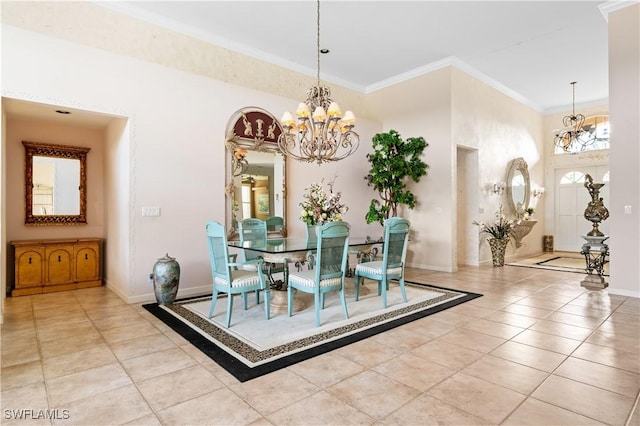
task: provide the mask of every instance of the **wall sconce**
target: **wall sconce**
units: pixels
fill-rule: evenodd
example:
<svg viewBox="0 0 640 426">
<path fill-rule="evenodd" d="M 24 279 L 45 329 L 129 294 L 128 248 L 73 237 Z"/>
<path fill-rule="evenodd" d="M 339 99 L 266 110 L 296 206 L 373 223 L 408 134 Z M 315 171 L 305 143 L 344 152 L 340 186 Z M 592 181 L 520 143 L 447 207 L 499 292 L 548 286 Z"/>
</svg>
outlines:
<svg viewBox="0 0 640 426">
<path fill-rule="evenodd" d="M 534 188 L 532 192 L 533 197 L 538 198 L 539 198 L 545 193 L 545 189 L 544 187 L 540 187 L 538 188 Z"/>
<path fill-rule="evenodd" d="M 493 194 L 502 195 L 503 195 L 504 192 L 506 188 L 506 182 L 500 182 L 498 183 L 494 183 L 492 189 Z"/>
</svg>

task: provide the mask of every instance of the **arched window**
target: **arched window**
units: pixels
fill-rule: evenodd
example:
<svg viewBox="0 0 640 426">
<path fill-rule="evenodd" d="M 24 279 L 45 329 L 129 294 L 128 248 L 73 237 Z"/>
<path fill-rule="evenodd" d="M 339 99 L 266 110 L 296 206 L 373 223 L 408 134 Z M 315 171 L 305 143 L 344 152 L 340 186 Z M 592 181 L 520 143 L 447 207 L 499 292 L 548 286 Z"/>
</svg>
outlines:
<svg viewBox="0 0 640 426">
<path fill-rule="evenodd" d="M 604 175 L 602 179 L 602 182 L 609 182 L 610 180 L 610 171 L 607 171 Z"/>
<path fill-rule="evenodd" d="M 609 139 L 610 127 L 609 119 L 608 115 L 595 115 L 586 118 L 582 128 L 584 131 L 582 135 L 578 137 L 578 143 L 572 144 L 569 153 L 576 153 L 585 151 L 609 149 L 610 145 Z M 555 146 L 554 154 L 560 154 L 567 153 L 562 147 Z"/>
<path fill-rule="evenodd" d="M 585 179 L 585 174 L 581 172 L 577 171 L 572 171 L 567 173 L 561 178 L 560 182 L 561 186 L 563 184 L 569 184 L 584 183 Z"/>
</svg>

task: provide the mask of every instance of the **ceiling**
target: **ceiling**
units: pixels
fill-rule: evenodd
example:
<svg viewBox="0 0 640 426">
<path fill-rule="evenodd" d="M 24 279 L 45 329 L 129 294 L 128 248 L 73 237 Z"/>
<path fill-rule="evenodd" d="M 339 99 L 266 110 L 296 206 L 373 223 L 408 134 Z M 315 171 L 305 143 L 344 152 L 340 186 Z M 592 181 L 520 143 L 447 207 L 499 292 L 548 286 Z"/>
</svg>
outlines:
<svg viewBox="0 0 640 426">
<path fill-rule="evenodd" d="M 451 63 L 543 113 L 565 112 L 571 109 L 572 93 L 570 82 L 576 81 L 576 107 L 606 103 L 608 96 L 608 56 L 607 23 L 600 9 L 604 3 L 595 1 L 371 1 L 322 0 L 320 5 L 321 21 L 321 47 L 331 51 L 321 57 L 321 79 L 325 82 L 342 85 L 366 94 Z M 279 1 L 262 0 L 256 1 L 99 1 L 95 4 L 279 65 L 314 76 L 317 72 L 317 49 L 316 2 L 311 0 Z M 55 106 L 3 98 L 3 107 L 9 116 L 56 120 L 62 117 Z M 99 128 L 107 125 L 114 117 L 80 110 L 71 110 L 72 114 L 64 117 L 68 124 Z"/>
<path fill-rule="evenodd" d="M 323 0 L 320 5 L 321 48 L 330 49 L 330 53 L 321 57 L 321 80 L 367 93 L 432 69 L 444 61 L 453 60 L 465 70 L 500 88 L 543 113 L 565 111 L 571 108 L 572 92 L 570 82 L 576 81 L 576 104 L 595 104 L 608 99 L 608 55 L 607 22 L 600 8 L 600 1 L 350 1 Z M 311 0 L 283 1 L 125 1 L 96 3 L 128 14 L 223 46 L 270 62 L 315 76 L 317 60 L 316 2 Z"/>
</svg>

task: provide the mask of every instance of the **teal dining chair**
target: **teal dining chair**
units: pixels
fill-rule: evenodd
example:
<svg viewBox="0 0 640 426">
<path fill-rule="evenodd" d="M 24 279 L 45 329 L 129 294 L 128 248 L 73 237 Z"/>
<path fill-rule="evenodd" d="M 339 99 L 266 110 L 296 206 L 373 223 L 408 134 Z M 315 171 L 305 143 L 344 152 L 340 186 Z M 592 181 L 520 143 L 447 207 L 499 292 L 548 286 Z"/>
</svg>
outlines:
<svg viewBox="0 0 640 426">
<path fill-rule="evenodd" d="M 338 292 L 345 318 L 349 319 L 346 303 L 344 284 L 347 267 L 349 230 L 349 224 L 341 221 L 325 223 L 319 230 L 316 253 L 314 257 L 315 264 L 313 270 L 290 272 L 288 278 L 288 316 L 292 316 L 293 296 L 293 289 L 314 294 L 315 316 L 315 325 L 320 326 L 320 307 L 324 308 L 325 302 L 325 294 L 329 292 Z"/>
<path fill-rule="evenodd" d="M 406 304 L 407 301 L 404 278 L 405 261 L 408 242 L 410 223 L 408 220 L 398 217 L 392 217 L 384 221 L 384 242 L 382 260 L 356 264 L 355 273 L 355 301 L 359 299 L 360 278 L 368 278 L 378 282 L 378 295 L 382 295 L 382 304 L 385 309 L 387 306 L 387 293 L 389 280 L 394 279 L 399 280 L 400 288 L 403 299 Z"/>
<path fill-rule="evenodd" d="M 264 241 L 266 244 L 267 236 L 267 226 L 265 221 L 255 218 L 245 218 L 240 221 L 238 225 L 238 230 L 240 242 L 241 243 L 252 241 Z M 243 249 L 243 257 L 245 261 L 253 261 L 259 257 L 259 253 L 248 249 Z"/>
<path fill-rule="evenodd" d="M 243 301 L 243 307 L 247 311 L 247 293 L 256 291 L 256 304 L 260 304 L 259 291 L 265 291 L 265 306 L 266 318 L 270 320 L 270 289 L 266 282 L 262 269 L 263 260 L 259 258 L 243 262 L 232 262 L 229 256 L 225 227 L 218 222 L 208 221 L 206 225 L 209 253 L 213 283 L 212 298 L 208 317 L 212 319 L 219 293 L 225 293 L 227 297 L 226 328 L 230 327 L 234 295 L 241 294 Z M 252 271 L 243 269 L 249 264 L 255 265 Z"/>
<path fill-rule="evenodd" d="M 267 222 L 256 218 L 245 218 L 238 223 L 238 231 L 241 245 L 245 242 L 263 242 L 267 245 L 267 235 L 268 231 Z M 268 263 L 263 263 L 263 272 L 266 273 L 271 284 L 276 283 L 272 275 L 284 271 L 284 264 Z M 243 256 L 245 261 L 253 261 L 261 256 L 260 253 L 246 248 L 243 251 Z M 249 270 L 256 268 L 255 264 L 249 263 L 244 268 Z"/>
<path fill-rule="evenodd" d="M 267 232 L 281 232 L 284 228 L 284 218 L 279 216 L 272 216 L 266 219 Z"/>
</svg>

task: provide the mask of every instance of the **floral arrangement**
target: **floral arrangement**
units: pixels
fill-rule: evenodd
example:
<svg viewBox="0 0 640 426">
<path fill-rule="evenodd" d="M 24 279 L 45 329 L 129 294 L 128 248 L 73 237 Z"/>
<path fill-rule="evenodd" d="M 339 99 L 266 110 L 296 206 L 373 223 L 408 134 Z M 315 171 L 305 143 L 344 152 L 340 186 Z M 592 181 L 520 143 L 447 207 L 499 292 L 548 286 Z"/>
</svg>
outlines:
<svg viewBox="0 0 640 426">
<path fill-rule="evenodd" d="M 473 221 L 472 223 L 480 227 L 480 232 L 489 235 L 493 238 L 497 239 L 501 239 L 510 238 L 512 234 L 514 227 L 514 221 L 510 220 L 507 220 L 503 213 L 503 207 L 501 204 L 498 211 L 496 214 L 496 221 L 492 224 L 488 224 L 484 222 Z"/>
<path fill-rule="evenodd" d="M 303 195 L 303 201 L 299 204 L 302 209 L 300 217 L 307 225 L 320 225 L 327 222 L 342 221 L 342 215 L 348 211 L 348 207 L 341 202 L 341 192 L 333 193 L 333 187 L 334 181 L 328 184 L 328 193 L 324 188 L 324 180 L 319 183 L 312 183 L 309 187 L 305 188 L 305 192 Z"/>
</svg>

